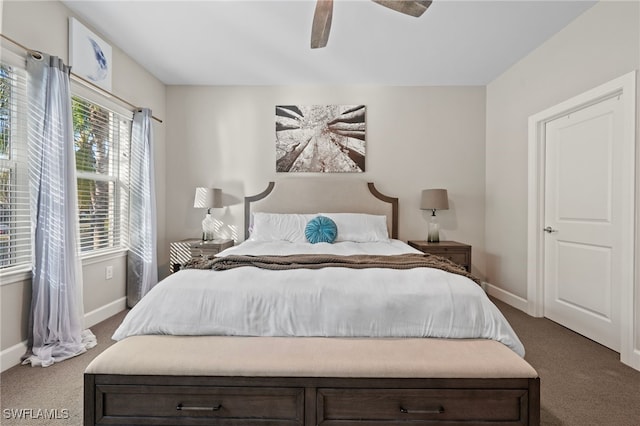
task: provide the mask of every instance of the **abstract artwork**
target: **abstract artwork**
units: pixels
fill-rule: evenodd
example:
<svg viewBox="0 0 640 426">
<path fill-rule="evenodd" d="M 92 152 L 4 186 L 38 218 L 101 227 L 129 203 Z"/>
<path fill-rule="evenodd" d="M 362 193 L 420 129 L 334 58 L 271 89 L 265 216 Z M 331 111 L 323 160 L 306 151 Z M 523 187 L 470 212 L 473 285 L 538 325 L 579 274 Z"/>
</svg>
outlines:
<svg viewBox="0 0 640 426">
<path fill-rule="evenodd" d="M 276 172 L 365 172 L 365 105 L 279 105 L 275 107 L 276 135 Z"/>
<path fill-rule="evenodd" d="M 107 91 L 111 91 L 112 69 L 112 47 L 92 32 L 75 18 L 69 18 L 69 59 L 73 73 L 97 85 Z"/>
</svg>

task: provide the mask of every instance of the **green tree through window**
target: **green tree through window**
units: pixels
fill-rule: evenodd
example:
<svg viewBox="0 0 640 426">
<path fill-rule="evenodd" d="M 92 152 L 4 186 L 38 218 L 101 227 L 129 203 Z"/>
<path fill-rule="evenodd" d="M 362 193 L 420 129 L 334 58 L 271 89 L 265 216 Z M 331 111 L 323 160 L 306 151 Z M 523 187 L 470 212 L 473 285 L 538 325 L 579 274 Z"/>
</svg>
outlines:
<svg viewBox="0 0 640 426">
<path fill-rule="evenodd" d="M 118 209 L 121 204 L 118 195 L 119 152 L 122 139 L 129 137 L 121 134 L 118 115 L 96 104 L 79 97 L 73 97 L 72 102 L 74 133 L 74 145 L 77 175 L 80 234 L 80 250 L 83 252 L 120 246 L 119 219 Z"/>
</svg>

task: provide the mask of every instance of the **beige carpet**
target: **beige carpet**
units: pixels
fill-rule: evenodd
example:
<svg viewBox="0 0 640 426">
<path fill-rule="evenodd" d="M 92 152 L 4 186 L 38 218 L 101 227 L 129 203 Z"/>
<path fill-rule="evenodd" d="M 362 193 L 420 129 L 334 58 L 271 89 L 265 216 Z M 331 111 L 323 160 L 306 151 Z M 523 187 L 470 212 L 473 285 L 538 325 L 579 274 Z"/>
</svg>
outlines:
<svg viewBox="0 0 640 426">
<path fill-rule="evenodd" d="M 548 320 L 533 318 L 503 303 L 495 301 L 521 338 L 527 351 L 526 359 L 537 369 L 541 377 L 542 425 L 592 425 L 633 426 L 640 425 L 640 373 L 620 363 L 618 354 Z M 45 425 L 60 426 L 67 425 L 80 426 L 82 422 L 83 383 L 81 374 L 91 360 L 112 343 L 110 336 L 122 319 L 124 312 L 91 328 L 98 338 L 99 345 L 85 354 L 44 369 L 25 366 L 17 366 L 1 374 L 0 425 Z M 7 414 L 21 410 L 31 410 L 33 418 L 37 415 L 39 410 L 57 410 L 58 417 L 69 417 L 56 420 L 33 419 L 25 420 L 7 418 Z"/>
<path fill-rule="evenodd" d="M 46 368 L 26 366 L 16 366 L 2 373 L 0 380 L 1 397 L 0 402 L 0 426 L 23 425 L 81 426 L 83 421 L 82 417 L 83 407 L 83 372 L 87 365 L 101 352 L 114 343 L 110 337 L 124 317 L 125 311 L 91 328 L 98 340 L 98 345 L 81 355 Z M 53 412 L 54 419 L 43 419 L 44 413 L 38 413 L 38 410 L 49 410 L 49 415 Z M 22 419 L 13 418 L 21 409 L 23 414 Z"/>
<path fill-rule="evenodd" d="M 525 358 L 538 372 L 541 379 L 541 420 L 543 425 L 553 425 L 636 426 L 640 425 L 640 372 L 622 364 L 619 360 L 619 354 L 607 348 L 544 318 L 533 318 L 510 306 L 493 300 L 507 318 L 525 346 L 526 353 Z"/>
</svg>

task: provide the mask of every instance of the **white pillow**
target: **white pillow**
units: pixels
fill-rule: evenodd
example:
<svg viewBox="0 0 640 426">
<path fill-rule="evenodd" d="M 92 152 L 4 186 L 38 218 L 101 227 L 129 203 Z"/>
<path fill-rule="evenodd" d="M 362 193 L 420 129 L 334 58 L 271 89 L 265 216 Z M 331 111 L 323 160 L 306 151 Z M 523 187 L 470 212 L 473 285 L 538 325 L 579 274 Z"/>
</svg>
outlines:
<svg viewBox="0 0 640 426">
<path fill-rule="evenodd" d="M 305 228 L 309 220 L 317 215 L 311 214 L 292 214 L 266 213 L 258 212 L 253 214 L 253 223 L 251 227 L 250 241 L 278 241 L 301 242 L 306 242 L 305 232 Z"/>
<path fill-rule="evenodd" d="M 338 242 L 342 241 L 363 242 L 388 242 L 389 238 L 387 226 L 387 218 L 383 215 L 377 215 L 354 213 L 319 213 L 322 215 L 330 218 L 336 223 L 338 232 L 335 241 Z"/>
</svg>

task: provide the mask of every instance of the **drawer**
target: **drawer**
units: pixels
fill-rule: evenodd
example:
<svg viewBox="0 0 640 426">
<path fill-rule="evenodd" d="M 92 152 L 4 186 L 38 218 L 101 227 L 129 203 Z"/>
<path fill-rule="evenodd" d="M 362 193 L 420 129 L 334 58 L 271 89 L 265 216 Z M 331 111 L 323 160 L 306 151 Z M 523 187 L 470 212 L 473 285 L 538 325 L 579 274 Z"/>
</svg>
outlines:
<svg viewBox="0 0 640 426">
<path fill-rule="evenodd" d="M 466 253 L 455 252 L 447 251 L 440 252 L 429 252 L 432 254 L 450 260 L 455 263 L 461 265 L 466 266 L 468 263 L 468 258 Z"/>
<path fill-rule="evenodd" d="M 203 256 L 203 257 L 207 257 L 214 256 L 220 252 L 220 250 L 216 248 L 201 248 L 195 247 L 191 249 L 191 257 L 193 258 L 197 258 Z"/>
<path fill-rule="evenodd" d="M 97 418 L 97 424 L 136 424 L 133 419 L 142 417 L 154 419 L 153 424 L 172 424 L 189 425 L 209 424 L 216 419 L 215 424 L 250 424 L 254 421 L 259 424 L 288 425 L 302 424 L 304 420 L 304 390 L 300 388 L 235 387 L 181 386 L 126 386 L 98 385 L 96 400 L 102 402 L 102 418 Z M 153 398 L 148 397 L 153 393 Z"/>
<path fill-rule="evenodd" d="M 404 423 L 418 424 L 439 421 L 464 422 L 481 422 L 507 424 L 526 424 L 527 389 L 357 389 L 319 389 L 317 397 L 318 425 L 328 426 L 334 424 L 346 425 L 360 421 Z"/>
</svg>

